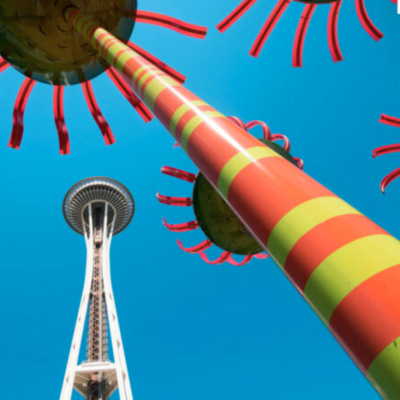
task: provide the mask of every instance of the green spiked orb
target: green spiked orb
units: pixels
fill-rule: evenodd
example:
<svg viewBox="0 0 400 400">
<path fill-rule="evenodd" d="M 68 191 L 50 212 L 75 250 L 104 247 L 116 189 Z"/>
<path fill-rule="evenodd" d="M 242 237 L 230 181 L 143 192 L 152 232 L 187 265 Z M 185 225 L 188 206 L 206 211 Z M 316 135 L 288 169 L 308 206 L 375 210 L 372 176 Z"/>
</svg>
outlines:
<svg viewBox="0 0 400 400">
<path fill-rule="evenodd" d="M 132 33 L 135 21 L 124 17 L 124 11 L 136 11 L 136 0 L 104 0 L 100 1 L 82 0 L 0 0 L 0 55 L 15 68 L 25 75 L 38 81 L 55 85 L 68 85 L 82 83 L 92 79 L 104 71 L 99 54 L 64 18 L 64 10 L 69 6 L 73 6 L 114 35 L 124 40 L 128 40 Z"/>
<path fill-rule="evenodd" d="M 196 179 L 193 192 L 193 207 L 197 222 L 208 239 L 221 248 L 232 253 L 242 255 L 250 255 L 259 253 L 263 251 L 261 247 L 244 225 L 229 207 L 220 195 L 211 185 L 201 172 Z M 271 141 L 262 139 L 260 141 L 284 158 L 293 164 L 297 166 L 296 162 L 290 154 L 279 145 Z"/>
</svg>

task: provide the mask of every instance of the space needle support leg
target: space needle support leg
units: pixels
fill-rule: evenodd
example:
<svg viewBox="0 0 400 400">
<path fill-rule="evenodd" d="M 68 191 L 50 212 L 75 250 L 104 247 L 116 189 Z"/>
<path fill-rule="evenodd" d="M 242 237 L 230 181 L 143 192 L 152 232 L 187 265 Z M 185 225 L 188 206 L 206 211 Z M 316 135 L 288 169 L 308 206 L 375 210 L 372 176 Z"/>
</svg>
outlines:
<svg viewBox="0 0 400 400">
<path fill-rule="evenodd" d="M 231 122 L 224 116 L 129 48 L 74 8 L 68 8 L 65 13 L 67 19 L 120 74 L 152 111 L 208 179 L 224 198 L 262 246 L 266 249 L 379 392 L 387 399 L 400 399 L 400 292 L 397 287 L 400 276 L 400 243 L 382 229 L 334 194 Z"/>
</svg>

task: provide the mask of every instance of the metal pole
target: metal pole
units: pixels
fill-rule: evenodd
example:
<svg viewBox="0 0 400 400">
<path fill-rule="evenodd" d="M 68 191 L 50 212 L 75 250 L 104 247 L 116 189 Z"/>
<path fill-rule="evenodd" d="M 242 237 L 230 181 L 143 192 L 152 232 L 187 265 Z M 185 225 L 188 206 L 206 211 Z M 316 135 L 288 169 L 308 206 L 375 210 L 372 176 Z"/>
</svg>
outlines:
<svg viewBox="0 0 400 400">
<path fill-rule="evenodd" d="M 400 339 L 400 292 L 397 284 L 400 279 L 400 244 L 397 240 L 334 194 L 232 123 L 228 119 L 86 17 L 73 7 L 65 10 L 65 17 L 121 75 L 163 124 L 254 235 L 305 298 L 367 377 L 384 398 L 400 399 L 400 347 L 396 344 Z"/>
</svg>

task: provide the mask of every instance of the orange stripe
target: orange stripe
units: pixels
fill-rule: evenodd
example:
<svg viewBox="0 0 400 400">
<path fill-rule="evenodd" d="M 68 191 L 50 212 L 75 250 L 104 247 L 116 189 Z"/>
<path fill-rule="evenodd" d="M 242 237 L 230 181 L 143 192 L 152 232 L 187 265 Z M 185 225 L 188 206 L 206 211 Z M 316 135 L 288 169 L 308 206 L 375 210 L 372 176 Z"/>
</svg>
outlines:
<svg viewBox="0 0 400 400">
<path fill-rule="evenodd" d="M 265 246 L 268 242 L 269 236 L 275 225 L 291 210 L 304 202 L 315 198 L 335 195 L 317 182 L 307 176 L 295 166 L 282 158 L 272 157 L 261 159 L 243 169 L 231 183 L 228 193 L 228 200 L 233 209 L 241 210 L 240 214 L 247 224 L 254 227 L 253 234 L 257 236 Z"/>
<path fill-rule="evenodd" d="M 298 287 L 303 291 L 310 276 L 322 261 L 335 251 L 348 243 L 363 237 L 378 234 L 385 234 L 386 232 L 363 215 L 342 215 L 329 220 L 317 226 L 304 235 L 293 247 L 289 253 L 285 265 L 285 270 Z"/>
<path fill-rule="evenodd" d="M 331 327 L 359 361 L 365 373 L 377 356 L 391 343 L 400 336 L 400 264 L 382 272 L 372 277 L 360 285 L 344 298 L 332 315 L 330 322 Z"/>
</svg>

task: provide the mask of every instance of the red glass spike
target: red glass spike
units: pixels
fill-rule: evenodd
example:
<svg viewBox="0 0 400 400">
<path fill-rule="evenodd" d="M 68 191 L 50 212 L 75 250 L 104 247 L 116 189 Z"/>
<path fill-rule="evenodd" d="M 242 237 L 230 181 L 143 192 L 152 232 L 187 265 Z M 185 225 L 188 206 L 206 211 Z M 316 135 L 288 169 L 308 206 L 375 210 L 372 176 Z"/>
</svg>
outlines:
<svg viewBox="0 0 400 400">
<path fill-rule="evenodd" d="M 106 145 L 110 145 L 115 143 L 115 139 L 111 129 L 109 125 L 101 111 L 99 107 L 94 94 L 92 85 L 90 81 L 81 84 L 82 88 L 85 98 L 87 104 L 90 111 L 102 134 L 105 141 Z"/>
<path fill-rule="evenodd" d="M 274 134 L 270 136 L 270 140 L 273 141 L 283 140 L 284 142 L 283 147 L 286 151 L 290 152 L 291 147 L 289 139 L 284 135 L 280 134 Z"/>
<path fill-rule="evenodd" d="M 15 104 L 13 114 L 13 126 L 11 135 L 10 140 L 8 146 L 19 150 L 22 139 L 24 129 L 24 125 L 23 121 L 25 109 L 28 100 L 31 92 L 36 82 L 33 80 L 27 77 L 23 82 L 20 88 Z"/>
<path fill-rule="evenodd" d="M 202 251 L 201 253 L 200 251 L 200 255 L 203 260 L 204 261 L 209 264 L 214 265 L 221 264 L 228 260 L 228 258 L 233 254 L 225 250 L 219 257 L 213 261 L 210 261 L 206 254 Z"/>
<path fill-rule="evenodd" d="M 188 207 L 192 205 L 192 199 L 190 198 L 175 197 L 160 195 L 162 194 L 157 193 L 157 199 L 158 199 L 160 203 L 168 205 L 177 206 Z"/>
<path fill-rule="evenodd" d="M 293 49 L 292 62 L 293 67 L 303 67 L 303 53 L 304 43 L 309 24 L 316 7 L 315 3 L 306 5 L 301 17 L 296 33 L 295 38 Z"/>
<path fill-rule="evenodd" d="M 290 0 L 280 0 L 267 20 L 264 26 L 257 37 L 250 51 L 250 55 L 254 57 L 258 57 L 267 39 L 277 23 L 289 4 Z"/>
<path fill-rule="evenodd" d="M 230 116 L 227 118 L 241 128 L 245 130 L 247 130 L 245 124 L 242 120 L 237 117 L 233 116 Z"/>
<path fill-rule="evenodd" d="M 134 18 L 136 22 L 143 23 L 151 24 L 167 28 L 175 31 L 182 34 L 193 37 L 202 39 L 206 36 L 207 28 L 182 21 L 175 18 L 160 14 L 141 10 L 140 12 L 139 10 L 135 12 L 127 12 L 127 16 Z"/>
<path fill-rule="evenodd" d="M 339 46 L 337 29 L 339 12 L 342 4 L 342 0 L 332 4 L 330 10 L 328 21 L 328 41 L 331 54 L 334 62 L 338 62 L 344 60 Z"/>
<path fill-rule="evenodd" d="M 295 157 L 292 158 L 296 161 L 298 167 L 302 170 L 304 169 L 304 162 L 301 158 Z"/>
<path fill-rule="evenodd" d="M 232 13 L 231 13 L 222 21 L 217 25 L 217 28 L 221 33 L 225 31 L 231 26 L 247 12 L 250 8 L 253 5 L 258 1 L 256 0 L 243 0 L 239 5 L 238 7 L 234 9 Z"/>
<path fill-rule="evenodd" d="M 10 64 L 1 57 L 0 58 L 0 73 L 2 72 L 9 67 L 10 67 Z"/>
<path fill-rule="evenodd" d="M 163 218 L 163 223 L 168 230 L 172 232 L 185 232 L 194 230 L 198 228 L 199 226 L 197 222 L 198 221 L 192 221 L 180 224 L 168 224 L 165 218 Z"/>
<path fill-rule="evenodd" d="M 253 256 L 251 255 L 249 255 L 245 256 L 241 262 L 236 262 L 238 261 L 234 260 L 232 256 L 230 255 L 227 260 L 228 263 L 235 266 L 242 266 L 248 263 L 252 260 Z"/>
<path fill-rule="evenodd" d="M 166 175 L 172 176 L 179 179 L 192 183 L 196 180 L 196 175 L 182 170 L 166 166 L 162 167 L 161 172 Z"/>
<path fill-rule="evenodd" d="M 69 136 L 65 121 L 64 112 L 64 86 L 54 86 L 53 93 L 53 107 L 55 123 L 58 134 L 59 140 L 59 149 L 60 154 L 65 155 L 70 153 L 70 147 Z"/>
<path fill-rule="evenodd" d="M 399 152 L 400 150 L 400 143 L 396 144 L 393 144 L 379 147 L 373 150 L 373 158 L 383 155 L 392 153 Z"/>
<path fill-rule="evenodd" d="M 249 130 L 257 126 L 261 126 L 263 133 L 263 139 L 267 139 L 270 140 L 271 138 L 271 131 L 267 124 L 261 121 L 255 120 L 256 121 L 251 121 L 245 125 L 246 130 Z"/>
<path fill-rule="evenodd" d="M 260 259 L 265 259 L 269 258 L 269 254 L 266 254 L 261 253 L 254 255 L 255 258 Z"/>
<path fill-rule="evenodd" d="M 192 253 L 190 254 L 198 253 L 207 249 L 211 247 L 214 244 L 209 240 L 208 239 L 195 246 L 187 248 L 183 247 L 182 243 L 178 240 L 177 241 L 178 245 L 180 248 L 182 250 L 187 253 Z"/>
<path fill-rule="evenodd" d="M 130 48 L 139 54 L 144 58 L 150 62 L 155 65 L 161 70 L 170 76 L 178 82 L 182 84 L 186 81 L 186 77 L 162 61 L 146 51 L 132 42 L 128 41 L 127 44 Z"/>
<path fill-rule="evenodd" d="M 138 113 L 146 123 L 152 120 L 153 116 L 150 111 L 145 105 L 135 94 L 130 88 L 128 84 L 124 82 L 124 81 L 112 66 L 106 70 L 108 75 L 113 82 L 119 90 L 125 97 Z"/>
<path fill-rule="evenodd" d="M 357 14 L 361 23 L 364 28 L 368 33 L 374 40 L 378 41 L 384 36 L 373 23 L 369 17 L 366 10 L 364 0 L 356 0 L 356 8 Z"/>
<path fill-rule="evenodd" d="M 388 174 L 381 182 L 380 187 L 382 192 L 385 193 L 385 190 L 388 185 L 395 180 L 400 177 L 400 167 L 396 169 Z"/>
<path fill-rule="evenodd" d="M 385 114 L 382 114 L 380 118 L 379 122 L 384 124 L 393 126 L 398 127 L 400 128 L 400 119 L 395 117 L 390 116 Z"/>
</svg>

